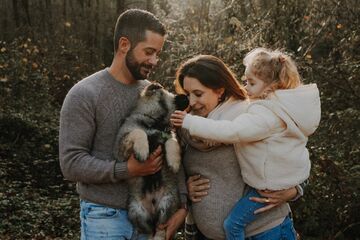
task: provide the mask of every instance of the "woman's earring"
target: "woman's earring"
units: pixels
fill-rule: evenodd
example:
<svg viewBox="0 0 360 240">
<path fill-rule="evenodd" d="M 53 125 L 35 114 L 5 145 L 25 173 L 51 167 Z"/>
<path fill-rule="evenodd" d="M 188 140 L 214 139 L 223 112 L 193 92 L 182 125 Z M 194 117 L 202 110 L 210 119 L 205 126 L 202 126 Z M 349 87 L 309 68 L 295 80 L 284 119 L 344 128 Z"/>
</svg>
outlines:
<svg viewBox="0 0 360 240">
<path fill-rule="evenodd" d="M 221 94 L 218 98 L 218 103 L 220 103 L 224 101 L 224 94 Z"/>
</svg>

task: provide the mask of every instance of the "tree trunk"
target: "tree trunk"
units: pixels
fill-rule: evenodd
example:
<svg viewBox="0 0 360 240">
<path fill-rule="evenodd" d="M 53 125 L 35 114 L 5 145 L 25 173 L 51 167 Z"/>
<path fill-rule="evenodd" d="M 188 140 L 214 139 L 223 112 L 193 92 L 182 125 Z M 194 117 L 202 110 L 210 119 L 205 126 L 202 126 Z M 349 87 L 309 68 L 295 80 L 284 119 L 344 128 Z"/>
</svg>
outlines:
<svg viewBox="0 0 360 240">
<path fill-rule="evenodd" d="M 246 2 L 244 1 L 240 1 L 240 21 L 242 22 L 246 20 L 248 16 L 247 10 L 246 7 Z"/>
<path fill-rule="evenodd" d="M 200 33 L 206 33 L 207 31 L 207 27 L 209 23 L 209 17 L 210 5 L 210 1 L 206 0 L 201 0 L 200 15 L 198 19 L 198 28 Z"/>
<path fill-rule="evenodd" d="M 99 43 L 97 41 L 99 33 L 99 15 L 100 6 L 99 5 L 99 0 L 96 0 L 95 9 L 94 8 L 95 13 L 94 22 L 95 27 L 93 37 L 92 47 L 91 54 L 92 52 L 91 60 L 93 60 L 94 55 L 93 53 L 96 48 L 96 47 Z"/>
<path fill-rule="evenodd" d="M 116 7 L 116 12 L 119 16 L 125 9 L 125 0 L 117 0 Z"/>
<path fill-rule="evenodd" d="M 153 5 L 152 0 L 146 0 L 146 7 L 147 11 L 152 12 L 153 12 L 154 8 L 153 10 Z"/>
<path fill-rule="evenodd" d="M 18 1 L 16 0 L 14 0 L 12 1 L 14 14 L 15 26 L 17 29 L 20 25 L 19 18 L 18 5 Z"/>
<path fill-rule="evenodd" d="M 52 7 L 52 3 L 51 0 L 46 0 L 45 3 L 45 10 L 47 14 L 46 15 L 48 19 L 47 23 L 48 27 L 48 31 L 47 32 L 51 35 L 54 30 L 53 19 Z"/>
<path fill-rule="evenodd" d="M 31 23 L 29 11 L 29 2 L 26 0 L 22 0 L 22 4 L 25 11 L 26 21 L 28 22 L 26 22 L 30 27 L 31 25 Z"/>
<path fill-rule="evenodd" d="M 67 20 L 67 0 L 63 0 L 63 19 L 66 20 Z"/>
</svg>

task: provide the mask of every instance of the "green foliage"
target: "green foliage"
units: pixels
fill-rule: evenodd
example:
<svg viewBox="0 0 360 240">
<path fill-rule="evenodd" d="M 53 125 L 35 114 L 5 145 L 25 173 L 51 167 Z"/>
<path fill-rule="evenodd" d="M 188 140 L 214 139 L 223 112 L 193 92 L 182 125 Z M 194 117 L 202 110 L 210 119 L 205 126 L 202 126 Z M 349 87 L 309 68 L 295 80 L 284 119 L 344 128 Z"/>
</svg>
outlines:
<svg viewBox="0 0 360 240">
<path fill-rule="evenodd" d="M 151 77 L 172 89 L 176 69 L 181 62 L 197 54 L 211 54 L 221 57 L 240 77 L 243 72 L 242 59 L 248 50 L 260 46 L 284 49 L 290 53 L 297 62 L 305 83 L 316 82 L 321 92 L 322 118 L 318 131 L 309 138 L 309 148 L 313 165 L 309 184 L 306 188 L 304 197 L 292 204 L 296 228 L 303 239 L 359 239 L 360 212 L 360 84 L 359 80 L 360 70 L 360 8 L 356 0 L 336 1 L 315 0 L 311 1 L 274 1 L 193 1 L 180 12 L 175 10 L 182 6 L 180 2 L 158 0 L 153 3 L 154 12 L 168 24 L 168 38 L 162 54 L 160 65 Z M 85 34 L 71 33 L 71 27 L 66 27 L 68 34 L 57 35 L 55 30 L 51 39 L 39 34 L 26 34 L 22 37 L 0 42 L 0 219 L 0 239 L 77 239 L 79 235 L 78 198 L 74 190 L 74 184 L 63 180 L 58 163 L 58 121 L 61 104 L 67 92 L 74 83 L 103 67 L 104 59 L 112 59 L 109 53 L 100 59 L 105 50 L 93 48 L 95 44 L 79 37 Z M 215 2 L 222 3 L 218 9 L 211 8 Z M 106 42 L 112 41 L 109 33 Z M 116 15 L 110 20 L 115 21 Z M 171 15 L 177 13 L 176 18 Z"/>
<path fill-rule="evenodd" d="M 58 126 L 60 106 L 64 97 L 68 90 L 75 82 L 88 74 L 95 67 L 78 62 L 76 43 L 80 40 L 54 43 L 50 46 L 46 39 L 38 40 L 33 40 L 29 38 L 17 38 L 10 42 L 0 42 L 1 55 L 0 62 L 1 75 L 0 86 L 0 127 L 1 131 L 0 140 L 0 207 L 1 218 L 0 231 L 0 238 L 19 239 L 43 239 L 47 237 L 58 237 L 70 239 L 77 238 L 79 222 L 78 217 L 78 198 L 74 191 L 74 184 L 64 181 L 58 162 Z M 68 219 L 65 225 L 63 219 Z"/>
</svg>

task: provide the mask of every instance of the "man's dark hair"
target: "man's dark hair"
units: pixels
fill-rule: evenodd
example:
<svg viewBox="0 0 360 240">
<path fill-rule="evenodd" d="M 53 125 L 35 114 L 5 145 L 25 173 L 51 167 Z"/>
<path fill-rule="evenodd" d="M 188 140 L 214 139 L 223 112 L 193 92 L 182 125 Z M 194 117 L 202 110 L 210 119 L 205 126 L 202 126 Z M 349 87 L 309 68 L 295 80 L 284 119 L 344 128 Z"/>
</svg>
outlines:
<svg viewBox="0 0 360 240">
<path fill-rule="evenodd" d="M 116 53 L 118 47 L 119 39 L 122 37 L 126 37 L 131 43 L 132 50 L 137 44 L 145 39 L 145 33 L 147 29 L 151 31 L 159 34 L 163 36 L 166 34 L 165 26 L 160 22 L 160 20 L 151 13 L 147 11 L 139 9 L 129 9 L 121 14 L 117 20 L 114 33 L 114 49 Z"/>
</svg>

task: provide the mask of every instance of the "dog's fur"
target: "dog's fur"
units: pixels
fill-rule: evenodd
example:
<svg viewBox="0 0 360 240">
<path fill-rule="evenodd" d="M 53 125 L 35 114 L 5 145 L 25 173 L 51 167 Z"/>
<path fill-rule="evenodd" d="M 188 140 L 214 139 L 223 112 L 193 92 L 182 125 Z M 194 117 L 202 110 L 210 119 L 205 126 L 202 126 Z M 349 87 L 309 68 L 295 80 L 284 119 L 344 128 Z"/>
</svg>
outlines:
<svg viewBox="0 0 360 240">
<path fill-rule="evenodd" d="M 164 89 L 160 84 L 152 83 L 142 91 L 136 107 L 121 127 L 119 132 L 120 140 L 116 154 L 123 155 L 124 159 L 128 159 L 131 153 L 134 153 L 135 157 L 138 161 L 143 162 L 148 158 L 150 153 L 154 151 L 158 145 L 162 145 L 165 160 L 161 170 L 154 174 L 142 177 L 134 177 L 129 180 L 128 216 L 130 220 L 140 233 L 155 234 L 155 238 L 160 239 L 164 239 L 165 233 L 160 231 L 156 232 L 156 225 L 165 223 L 169 218 L 178 208 L 180 204 L 176 173 L 178 172 L 181 160 L 180 147 L 175 135 L 170 129 L 170 115 L 176 108 L 175 96 Z"/>
</svg>

